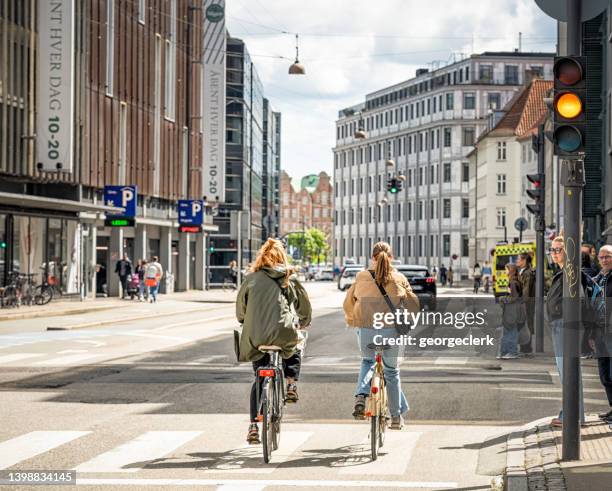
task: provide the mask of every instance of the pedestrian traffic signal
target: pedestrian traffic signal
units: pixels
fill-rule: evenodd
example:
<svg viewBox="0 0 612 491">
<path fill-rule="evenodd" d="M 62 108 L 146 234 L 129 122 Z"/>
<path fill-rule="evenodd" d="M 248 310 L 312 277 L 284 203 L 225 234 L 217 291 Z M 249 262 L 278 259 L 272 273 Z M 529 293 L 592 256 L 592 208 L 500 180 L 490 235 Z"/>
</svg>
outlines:
<svg viewBox="0 0 612 491">
<path fill-rule="evenodd" d="M 399 181 L 395 178 L 392 178 L 387 181 L 387 189 L 391 194 L 395 194 L 399 191 L 397 182 Z"/>
<path fill-rule="evenodd" d="M 215 251 L 215 245 L 214 241 L 210 241 L 209 246 L 209 251 L 210 253 L 214 253 Z"/>
<path fill-rule="evenodd" d="M 532 183 L 534 187 L 533 189 L 528 189 L 526 192 L 529 197 L 535 202 L 526 206 L 529 212 L 533 214 L 537 217 L 544 216 L 544 182 L 545 178 L 544 174 L 536 173 L 538 174 L 528 174 L 527 177 L 528 181 Z"/>
<path fill-rule="evenodd" d="M 555 57 L 554 66 L 554 95 L 553 99 L 554 125 L 553 138 L 555 146 L 555 154 L 561 156 L 575 156 L 584 152 L 584 143 L 586 132 L 585 102 L 586 98 L 586 62 L 584 57 L 576 56 Z"/>
</svg>

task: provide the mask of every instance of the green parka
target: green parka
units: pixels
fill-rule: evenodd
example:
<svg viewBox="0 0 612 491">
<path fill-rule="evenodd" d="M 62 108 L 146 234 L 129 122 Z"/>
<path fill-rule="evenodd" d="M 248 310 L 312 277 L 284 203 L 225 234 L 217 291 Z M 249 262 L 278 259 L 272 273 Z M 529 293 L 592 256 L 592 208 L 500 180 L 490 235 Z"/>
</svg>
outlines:
<svg viewBox="0 0 612 491">
<path fill-rule="evenodd" d="M 256 349 L 260 345 L 275 345 L 282 348 L 281 356 L 288 359 L 294 352 L 299 339 L 293 324 L 297 322 L 302 328 L 310 324 L 312 312 L 311 305 L 307 294 L 295 275 L 291 275 L 287 288 L 282 287 L 286 272 L 283 267 L 267 268 L 247 275 L 237 295 L 236 308 L 237 321 L 244 325 L 240 338 L 240 356 L 239 361 L 257 361 L 265 355 Z"/>
</svg>

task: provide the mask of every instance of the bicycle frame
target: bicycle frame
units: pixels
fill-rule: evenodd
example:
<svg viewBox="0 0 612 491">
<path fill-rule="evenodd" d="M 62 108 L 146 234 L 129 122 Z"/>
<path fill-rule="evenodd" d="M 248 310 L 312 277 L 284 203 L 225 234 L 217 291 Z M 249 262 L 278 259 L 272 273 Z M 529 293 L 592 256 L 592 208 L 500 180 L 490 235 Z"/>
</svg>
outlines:
<svg viewBox="0 0 612 491">
<path fill-rule="evenodd" d="M 374 373 L 371 382 L 370 394 L 367 400 L 367 404 L 365 413 L 367 417 L 378 416 L 386 417 L 387 409 L 387 394 L 384 377 L 384 369 L 382 361 L 382 354 L 376 353 L 375 360 Z"/>
<path fill-rule="evenodd" d="M 271 377 L 276 385 L 275 395 L 282 395 L 277 402 L 277 400 L 273 401 L 275 410 L 279 407 L 278 402 L 279 402 L 284 403 L 285 395 L 285 387 L 283 381 L 283 374 L 281 357 L 278 351 L 268 352 L 270 358 L 270 362 L 268 366 L 258 368 L 257 372 L 256 386 L 258 417 L 261 418 L 262 408 L 261 385 L 266 383 Z"/>
</svg>

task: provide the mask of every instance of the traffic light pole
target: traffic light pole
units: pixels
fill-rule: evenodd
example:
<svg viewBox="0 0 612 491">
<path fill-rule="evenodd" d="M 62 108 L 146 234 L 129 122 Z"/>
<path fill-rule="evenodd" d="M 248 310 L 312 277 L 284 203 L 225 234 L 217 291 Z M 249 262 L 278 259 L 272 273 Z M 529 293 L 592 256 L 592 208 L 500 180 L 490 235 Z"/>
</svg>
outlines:
<svg viewBox="0 0 612 491">
<path fill-rule="evenodd" d="M 536 232 L 536 266 L 535 305 L 535 343 L 536 352 L 541 353 L 544 351 L 544 292 L 545 270 L 545 246 L 544 242 L 545 222 L 543 213 L 540 213 L 536 218 L 535 228 Z M 537 173 L 544 176 L 545 170 L 545 152 L 544 129 L 544 124 L 540 124 L 538 130 L 538 152 Z M 545 202 L 545 196 L 543 196 L 541 201 Z"/>
<path fill-rule="evenodd" d="M 562 460 L 580 460 L 580 409 L 579 405 L 580 369 L 580 359 L 578 355 L 580 343 L 580 311 L 581 267 L 580 256 L 582 213 L 582 192 L 585 184 L 583 160 L 563 160 L 561 172 L 561 183 L 564 187 L 564 230 L 566 255 L 564 267 L 563 288 L 563 367 L 562 373 L 563 399 Z M 578 57 L 581 53 L 581 0 L 567 0 L 567 55 Z"/>
</svg>

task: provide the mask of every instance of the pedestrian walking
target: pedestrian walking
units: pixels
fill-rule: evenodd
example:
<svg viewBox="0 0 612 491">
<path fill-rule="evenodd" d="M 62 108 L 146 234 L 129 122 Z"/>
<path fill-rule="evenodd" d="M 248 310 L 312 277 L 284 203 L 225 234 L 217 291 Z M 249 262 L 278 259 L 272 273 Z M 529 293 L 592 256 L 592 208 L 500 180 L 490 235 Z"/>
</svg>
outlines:
<svg viewBox="0 0 612 491">
<path fill-rule="evenodd" d="M 238 274 L 238 270 L 237 261 L 233 260 L 229 263 L 228 267 L 229 271 L 228 272 L 228 276 L 229 278 L 235 286 L 237 286 Z"/>
<path fill-rule="evenodd" d="M 481 268 L 479 264 L 475 262 L 475 264 L 472 271 L 473 281 L 474 279 L 473 293 L 477 294 L 481 284 L 482 274 Z"/>
<path fill-rule="evenodd" d="M 450 288 L 452 288 L 454 279 L 454 272 L 452 266 L 449 266 L 447 273 L 447 281 Z"/>
<path fill-rule="evenodd" d="M 447 280 L 447 270 L 443 263 L 439 270 L 439 280 L 441 284 L 441 286 L 445 287 Z"/>
<path fill-rule="evenodd" d="M 608 308 L 612 298 L 612 245 L 605 245 L 600 248 L 598 255 L 599 264 L 601 265 L 601 270 L 594 280 L 603 290 L 605 294 L 606 306 L 605 324 L 602 329 L 595 333 L 595 338 L 593 344 L 597 358 L 600 381 L 605 390 L 610 409 L 606 412 L 599 414 L 600 418 L 610 424 L 612 424 L 612 309 Z"/>
<path fill-rule="evenodd" d="M 582 332 L 581 345 L 581 356 L 586 359 L 592 359 L 594 356 L 594 350 L 590 342 L 593 335 L 593 331 L 591 326 L 585 324 Z M 583 245 L 581 253 L 581 267 L 582 273 L 593 279 L 593 278 L 597 276 L 598 272 L 593 265 L 593 261 L 590 255 L 590 248 L 593 246 L 587 245 L 586 247 Z"/>
<path fill-rule="evenodd" d="M 526 324 L 529 331 L 529 341 L 521 345 L 520 350 L 521 354 L 529 355 L 533 353 L 532 340 L 534 332 L 535 310 L 535 272 L 532 267 L 532 256 L 527 253 L 520 253 L 517 259 L 517 266 L 519 270 L 519 281 L 521 286 L 523 302 L 526 310 Z"/>
<path fill-rule="evenodd" d="M 394 270 L 391 262 L 393 258 L 390 244 L 378 241 L 373 248 L 371 262 L 367 270 L 359 272 L 347 293 L 343 305 L 346 323 L 351 327 L 357 328 L 357 339 L 361 354 L 361 367 L 356 388 L 353 418 L 360 420 L 365 419 L 366 399 L 370 392 L 370 387 L 375 361 L 375 351 L 372 345 L 378 335 L 384 339 L 397 338 L 399 333 L 396 325 L 374 329 L 373 315 L 382 313 L 389 314 L 403 308 L 408 312 L 419 312 L 419 300 L 412 290 L 406 277 Z M 398 344 L 388 345 L 382 356 L 391 420 L 390 428 L 400 430 L 403 426 L 403 415 L 409 408 L 407 400 L 401 388 L 399 362 L 401 353 Z"/>
<path fill-rule="evenodd" d="M 149 297 L 149 301 L 152 303 L 156 303 L 159 286 L 161 279 L 163 275 L 163 266 L 159 263 L 159 259 L 157 256 L 153 256 L 151 261 L 147 265 L 146 270 L 145 283 L 148 289 Z"/>
<path fill-rule="evenodd" d="M 551 284 L 546 297 L 546 309 L 551 331 L 556 364 L 559 376 L 560 382 L 563 383 L 564 331 L 563 328 L 563 293 L 564 273 L 563 269 L 565 264 L 566 258 L 565 244 L 562 236 L 557 236 L 552 242 L 550 251 L 552 261 L 559 269 L 552 279 Z M 581 424 L 585 424 L 582 377 L 580 373 L 579 386 L 580 414 L 580 420 Z M 562 426 L 563 422 L 563 413 L 562 409 L 557 417 L 552 419 L 550 423 L 554 426 Z"/>
<path fill-rule="evenodd" d="M 492 277 L 492 269 L 488 261 L 485 261 L 484 265 L 482 268 L 482 276 L 484 287 L 484 291 L 485 293 L 489 293 Z"/>
<path fill-rule="evenodd" d="M 124 253 L 122 258 L 116 264 L 115 269 L 115 273 L 118 274 L 121 285 L 122 293 L 122 298 L 127 298 L 128 292 L 128 277 L 132 272 L 132 264 L 129 258 L 127 253 Z"/>
<path fill-rule="evenodd" d="M 145 283 L 146 269 L 147 262 L 143 259 L 139 259 L 135 269 L 135 273 L 138 277 L 139 285 L 139 301 L 144 301 L 145 297 L 145 293 L 146 287 Z"/>
<path fill-rule="evenodd" d="M 512 263 L 508 263 L 505 268 L 508 276 L 509 288 L 509 295 L 500 298 L 500 303 L 502 307 L 502 316 L 503 332 L 500 353 L 497 358 L 506 360 L 511 359 L 516 359 L 520 357 L 518 351 L 519 332 L 526 320 L 526 314 L 521 285 L 517 266 Z"/>
</svg>

